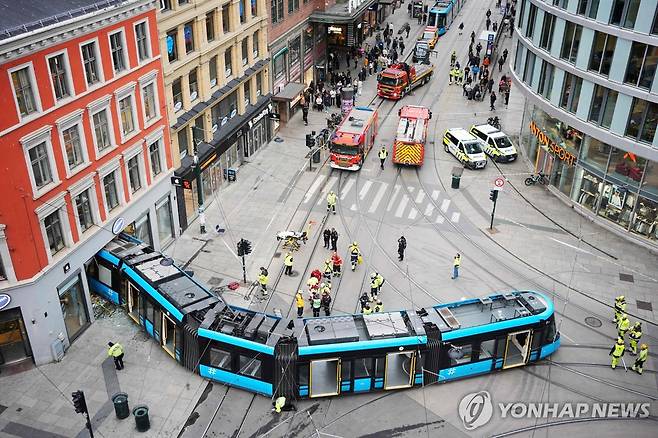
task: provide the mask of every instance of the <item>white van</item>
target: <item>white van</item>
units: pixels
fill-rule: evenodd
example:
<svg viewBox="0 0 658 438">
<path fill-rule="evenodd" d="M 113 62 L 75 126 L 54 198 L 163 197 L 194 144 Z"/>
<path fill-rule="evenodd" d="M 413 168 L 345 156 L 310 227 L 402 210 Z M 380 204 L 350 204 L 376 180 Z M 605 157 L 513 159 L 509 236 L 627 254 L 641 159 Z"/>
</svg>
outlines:
<svg viewBox="0 0 658 438">
<path fill-rule="evenodd" d="M 483 125 L 473 125 L 470 130 L 470 132 L 481 141 L 484 152 L 497 162 L 511 162 L 516 160 L 518 155 L 516 148 L 505 133 L 490 125 L 485 124 Z"/>
<path fill-rule="evenodd" d="M 487 159 L 482 149 L 480 140 L 462 128 L 451 128 L 446 131 L 444 135 L 443 142 L 445 151 L 450 153 L 467 167 L 473 169 L 484 169 L 487 163 Z"/>
</svg>

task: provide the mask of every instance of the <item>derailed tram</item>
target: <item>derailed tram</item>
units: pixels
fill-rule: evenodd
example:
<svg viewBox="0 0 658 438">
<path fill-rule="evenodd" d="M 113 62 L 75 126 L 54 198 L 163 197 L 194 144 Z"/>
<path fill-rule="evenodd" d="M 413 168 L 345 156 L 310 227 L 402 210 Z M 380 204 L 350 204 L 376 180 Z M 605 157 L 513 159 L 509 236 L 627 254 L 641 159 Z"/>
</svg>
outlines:
<svg viewBox="0 0 658 438">
<path fill-rule="evenodd" d="M 176 266 L 163 262 L 165 256 L 132 239 L 122 235 L 96 256 L 96 265 L 88 267 L 93 290 L 120 305 L 179 363 L 206 378 L 267 396 L 283 396 L 295 398 L 311 398 L 422 386 L 526 365 L 549 356 L 560 346 L 560 337 L 555 324 L 553 302 L 543 294 L 532 291 L 516 291 L 413 310 L 314 318 L 287 319 L 228 305 L 210 289 Z"/>
</svg>

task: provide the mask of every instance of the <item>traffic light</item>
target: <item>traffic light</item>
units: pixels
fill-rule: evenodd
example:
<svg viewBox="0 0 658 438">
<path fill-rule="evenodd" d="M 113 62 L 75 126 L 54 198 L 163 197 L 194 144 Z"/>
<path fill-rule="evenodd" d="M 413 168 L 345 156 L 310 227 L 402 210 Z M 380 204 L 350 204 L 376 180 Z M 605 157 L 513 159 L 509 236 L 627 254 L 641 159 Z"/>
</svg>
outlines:
<svg viewBox="0 0 658 438">
<path fill-rule="evenodd" d="M 237 247 L 237 254 L 238 256 L 242 256 L 250 254 L 252 251 L 251 242 L 247 240 L 243 239 L 242 239 L 238 242 Z"/>
<path fill-rule="evenodd" d="M 311 134 L 306 134 L 306 146 L 309 148 L 313 148 L 315 145 L 315 139 L 313 135 Z"/>
<path fill-rule="evenodd" d="M 79 390 L 72 393 L 72 397 L 73 403 L 75 410 L 76 413 L 87 413 L 87 408 L 85 399 L 84 394 L 81 390 Z"/>
<path fill-rule="evenodd" d="M 240 256 L 244 256 L 244 247 L 243 245 L 244 239 L 241 239 L 237 244 L 237 255 Z"/>
<path fill-rule="evenodd" d="M 492 202 L 496 202 L 498 195 L 498 191 L 497 189 L 493 189 L 490 191 L 490 195 L 489 198 Z"/>
</svg>

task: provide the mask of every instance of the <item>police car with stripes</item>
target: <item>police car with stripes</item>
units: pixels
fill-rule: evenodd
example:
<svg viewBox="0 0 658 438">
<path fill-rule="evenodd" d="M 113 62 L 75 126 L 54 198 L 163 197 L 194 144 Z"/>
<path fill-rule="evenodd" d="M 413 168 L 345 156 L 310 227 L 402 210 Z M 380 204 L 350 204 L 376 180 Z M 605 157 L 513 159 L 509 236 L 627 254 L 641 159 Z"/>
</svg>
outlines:
<svg viewBox="0 0 658 438">
<path fill-rule="evenodd" d="M 451 128 L 446 131 L 443 138 L 444 150 L 451 154 L 467 167 L 471 169 L 484 169 L 487 163 L 487 159 L 482 149 L 480 140 L 462 128 Z"/>
<path fill-rule="evenodd" d="M 470 133 L 477 137 L 481 142 L 484 152 L 497 162 L 510 162 L 515 161 L 518 155 L 515 147 L 510 140 L 507 135 L 498 129 L 488 124 L 481 125 L 473 125 L 470 130 Z"/>
</svg>

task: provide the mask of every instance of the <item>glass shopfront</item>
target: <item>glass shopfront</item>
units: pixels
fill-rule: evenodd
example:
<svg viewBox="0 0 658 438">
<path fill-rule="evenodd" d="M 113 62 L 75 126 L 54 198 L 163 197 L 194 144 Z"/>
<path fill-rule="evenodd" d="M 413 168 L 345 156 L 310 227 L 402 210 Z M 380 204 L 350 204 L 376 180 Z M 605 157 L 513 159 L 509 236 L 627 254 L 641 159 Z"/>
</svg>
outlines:
<svg viewBox="0 0 658 438">
<path fill-rule="evenodd" d="M 550 184 L 554 186 L 562 193 L 594 214 L 611 222 L 634 234 L 658 241 L 658 163 L 652 162 L 636 155 L 613 147 L 580 132 L 529 103 L 525 107 L 524 125 L 521 135 L 522 148 L 533 163 L 536 171 L 545 173 L 549 178 Z"/>
<path fill-rule="evenodd" d="M 59 299 L 65 325 L 69 340 L 71 341 L 81 334 L 84 329 L 90 324 L 85 299 L 84 289 L 79 274 L 66 281 L 62 286 L 58 287 Z"/>
<path fill-rule="evenodd" d="M 20 308 L 13 308 L 6 310 L 0 311 L 0 366 L 19 362 L 33 357 Z"/>
</svg>

